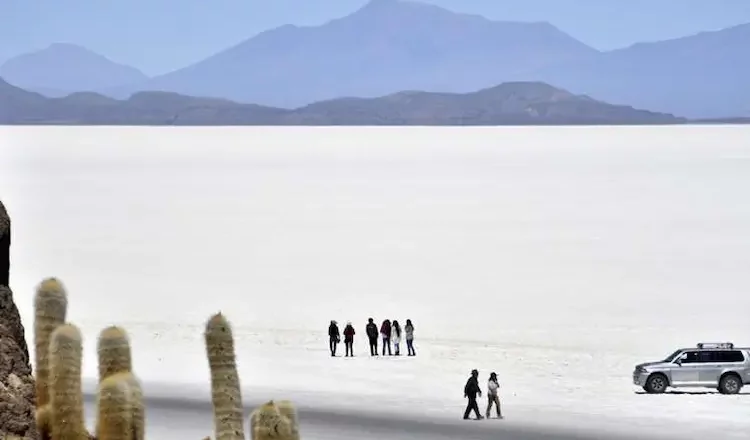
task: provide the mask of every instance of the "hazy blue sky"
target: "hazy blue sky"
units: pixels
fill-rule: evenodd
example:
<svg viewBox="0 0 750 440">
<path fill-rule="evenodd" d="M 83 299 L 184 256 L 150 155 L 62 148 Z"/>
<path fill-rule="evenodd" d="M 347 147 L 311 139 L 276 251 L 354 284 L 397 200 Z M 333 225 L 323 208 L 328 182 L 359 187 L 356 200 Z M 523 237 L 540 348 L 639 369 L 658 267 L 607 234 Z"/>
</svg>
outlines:
<svg viewBox="0 0 750 440">
<path fill-rule="evenodd" d="M 365 4 L 366 0 L 35 0 L 0 0 L 0 61 L 23 52 L 42 48 L 54 42 L 65 42 L 79 44 L 115 60 L 141 69 L 148 74 L 163 73 L 199 60 L 267 29 L 285 24 L 314 25 L 348 14 Z M 750 0 L 423 0 L 460 12 L 477 13 L 496 20 L 548 21 L 581 41 L 599 49 L 609 49 L 626 46 L 638 41 L 660 40 L 750 22 Z"/>
</svg>

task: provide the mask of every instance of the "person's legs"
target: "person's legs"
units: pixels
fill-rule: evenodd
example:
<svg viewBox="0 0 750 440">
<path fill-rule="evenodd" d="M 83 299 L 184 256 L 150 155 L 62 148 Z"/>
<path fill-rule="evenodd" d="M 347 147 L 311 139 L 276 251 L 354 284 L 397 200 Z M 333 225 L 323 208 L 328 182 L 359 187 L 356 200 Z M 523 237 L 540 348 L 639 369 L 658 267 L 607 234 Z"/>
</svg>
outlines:
<svg viewBox="0 0 750 440">
<path fill-rule="evenodd" d="M 382 355 L 386 355 L 386 338 L 382 338 Z"/>
<path fill-rule="evenodd" d="M 394 342 L 394 348 L 396 357 L 397 356 L 401 355 L 400 354 L 399 342 Z"/>
<path fill-rule="evenodd" d="M 388 350 L 388 355 L 390 356 L 392 355 L 391 348 L 391 343 L 390 338 L 386 338 L 386 342 Z"/>
<path fill-rule="evenodd" d="M 478 406 L 478 401 L 477 403 L 476 397 L 475 397 L 471 399 L 472 401 L 472 407 L 477 419 L 479 419 L 483 418 L 480 413 Z"/>
<path fill-rule="evenodd" d="M 370 338 L 369 341 L 370 346 L 371 356 L 376 356 L 378 355 L 377 342 L 377 338 Z"/>
<path fill-rule="evenodd" d="M 335 341 L 334 339 L 329 337 L 329 350 L 332 357 L 335 356 Z"/>
<path fill-rule="evenodd" d="M 406 341 L 407 346 L 408 356 L 412 356 L 413 348 L 412 344 L 412 340 L 408 339 Z"/>
<path fill-rule="evenodd" d="M 499 395 L 494 397 L 495 401 L 496 410 L 498 417 L 499 418 L 503 418 L 502 414 L 501 407 L 499 399 Z"/>
<path fill-rule="evenodd" d="M 494 401 L 492 396 L 488 394 L 488 402 L 485 416 L 488 418 L 490 417 L 490 412 Z"/>
<path fill-rule="evenodd" d="M 463 419 L 468 419 L 469 417 L 470 412 L 472 408 L 471 398 L 469 398 L 467 402 L 467 404 L 463 417 Z"/>
</svg>

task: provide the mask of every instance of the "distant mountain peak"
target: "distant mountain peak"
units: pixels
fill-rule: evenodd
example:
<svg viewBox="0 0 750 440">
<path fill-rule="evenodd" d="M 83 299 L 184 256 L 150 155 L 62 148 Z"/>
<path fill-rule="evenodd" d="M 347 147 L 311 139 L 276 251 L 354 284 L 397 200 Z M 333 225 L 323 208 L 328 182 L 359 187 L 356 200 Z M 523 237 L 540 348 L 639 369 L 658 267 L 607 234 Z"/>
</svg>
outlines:
<svg viewBox="0 0 750 440">
<path fill-rule="evenodd" d="M 279 107 L 295 107 L 317 101 L 345 96 L 373 97 L 386 95 L 400 90 L 419 89 L 428 91 L 467 92 L 508 80 L 522 77 L 527 72 L 563 61 L 588 58 L 599 52 L 546 22 L 532 23 L 491 20 L 481 16 L 456 12 L 431 4 L 413 0 L 371 0 L 358 9 L 344 16 L 316 26 L 281 26 L 258 34 L 202 61 L 153 79 L 137 90 L 160 90 L 200 96 L 212 96 Z"/>
<path fill-rule="evenodd" d="M 83 46 L 65 42 L 56 42 L 42 49 L 20 55 L 10 59 L 0 66 L 0 75 L 10 83 L 25 89 L 37 91 L 50 96 L 59 96 L 78 91 L 90 91 L 102 88 L 138 83 L 149 79 L 146 75 L 137 69 L 114 61 Z"/>
</svg>

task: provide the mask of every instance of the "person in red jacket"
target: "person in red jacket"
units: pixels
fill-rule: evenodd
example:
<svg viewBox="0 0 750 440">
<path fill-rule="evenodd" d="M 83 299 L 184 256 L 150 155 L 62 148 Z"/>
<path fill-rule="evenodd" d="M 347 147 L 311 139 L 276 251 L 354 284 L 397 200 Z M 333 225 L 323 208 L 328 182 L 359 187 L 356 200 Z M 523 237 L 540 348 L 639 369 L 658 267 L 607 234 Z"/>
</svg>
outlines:
<svg viewBox="0 0 750 440">
<path fill-rule="evenodd" d="M 353 344 L 355 332 L 354 328 L 349 320 L 343 332 L 346 352 L 345 357 L 353 357 Z"/>
<path fill-rule="evenodd" d="M 381 335 L 383 344 L 382 349 L 382 355 L 386 355 L 386 347 L 390 357 L 392 355 L 391 348 L 391 323 L 389 319 L 385 319 L 382 324 L 380 330 Z"/>
</svg>

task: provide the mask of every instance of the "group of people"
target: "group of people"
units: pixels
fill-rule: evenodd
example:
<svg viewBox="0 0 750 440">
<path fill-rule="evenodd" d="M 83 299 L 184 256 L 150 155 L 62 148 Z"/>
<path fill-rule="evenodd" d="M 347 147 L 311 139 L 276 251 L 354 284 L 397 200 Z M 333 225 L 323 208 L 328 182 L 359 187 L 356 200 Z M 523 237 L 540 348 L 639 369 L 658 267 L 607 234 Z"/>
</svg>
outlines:
<svg viewBox="0 0 750 440">
<path fill-rule="evenodd" d="M 407 319 L 403 329 L 397 320 L 392 321 L 388 319 L 384 320 L 379 329 L 375 323 L 373 318 L 369 318 L 365 328 L 365 332 L 368 338 L 371 356 L 378 356 L 378 336 L 382 341 L 382 355 L 401 355 L 400 348 L 402 339 L 406 341 L 407 349 L 407 356 L 415 356 L 416 352 L 414 348 L 414 326 L 411 320 Z M 337 321 L 333 320 L 330 323 L 328 332 L 330 353 L 332 357 L 336 356 L 337 346 L 340 342 L 341 333 L 339 329 Z M 345 350 L 345 357 L 354 357 L 353 350 L 354 337 L 356 332 L 350 321 L 347 323 L 343 331 Z"/>
<path fill-rule="evenodd" d="M 484 419 L 479 411 L 477 400 L 477 394 L 481 397 L 482 393 L 478 380 L 478 370 L 472 369 L 470 378 L 467 381 L 464 390 L 464 397 L 469 399 L 463 416 L 464 420 L 469 419 L 470 412 L 474 410 L 477 420 Z M 495 372 L 491 372 L 490 376 L 488 380 L 487 391 L 488 403 L 485 416 L 489 419 L 492 406 L 495 405 L 498 419 L 503 419 L 498 391 L 499 387 L 497 376 Z"/>
</svg>

